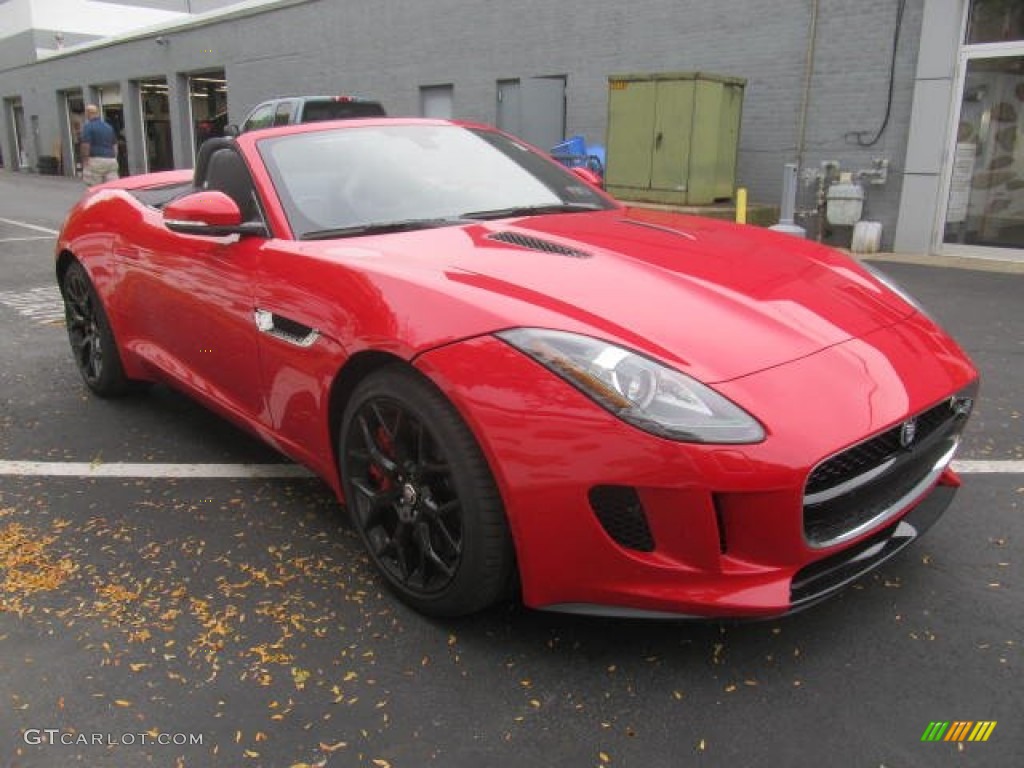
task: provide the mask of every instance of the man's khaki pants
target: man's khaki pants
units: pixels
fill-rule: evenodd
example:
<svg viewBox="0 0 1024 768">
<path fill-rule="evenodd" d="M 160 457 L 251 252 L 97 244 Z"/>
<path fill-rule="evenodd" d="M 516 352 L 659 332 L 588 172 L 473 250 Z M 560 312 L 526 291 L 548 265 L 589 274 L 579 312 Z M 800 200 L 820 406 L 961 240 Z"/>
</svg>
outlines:
<svg viewBox="0 0 1024 768">
<path fill-rule="evenodd" d="M 86 162 L 83 172 L 83 179 L 86 184 L 90 186 L 118 179 L 118 164 L 116 158 L 100 157 L 91 157 Z"/>
</svg>

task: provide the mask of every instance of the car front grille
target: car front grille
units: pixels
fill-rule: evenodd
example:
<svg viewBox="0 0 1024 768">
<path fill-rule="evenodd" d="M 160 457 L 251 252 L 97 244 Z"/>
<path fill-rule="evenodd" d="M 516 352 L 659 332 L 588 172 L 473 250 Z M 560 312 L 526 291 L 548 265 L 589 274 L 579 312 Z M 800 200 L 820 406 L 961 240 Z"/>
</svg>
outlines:
<svg viewBox="0 0 1024 768">
<path fill-rule="evenodd" d="M 804 535 L 810 545 L 816 547 L 831 546 L 856 537 L 896 515 L 927 491 L 948 464 L 958 444 L 976 393 L 976 384 L 962 392 L 873 437 L 821 462 L 809 475 L 804 491 Z"/>
</svg>

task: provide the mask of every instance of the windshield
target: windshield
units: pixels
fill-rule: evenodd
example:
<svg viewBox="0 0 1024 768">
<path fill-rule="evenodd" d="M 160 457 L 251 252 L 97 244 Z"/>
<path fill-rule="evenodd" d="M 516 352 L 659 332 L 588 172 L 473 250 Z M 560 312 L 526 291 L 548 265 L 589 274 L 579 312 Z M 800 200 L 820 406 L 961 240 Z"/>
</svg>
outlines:
<svg viewBox="0 0 1024 768">
<path fill-rule="evenodd" d="M 262 139 L 258 145 L 296 238 L 339 237 L 385 231 L 459 223 L 465 220 L 568 211 L 608 209 L 614 205 L 582 180 L 514 140 L 494 132 L 451 125 L 364 125 Z"/>
</svg>

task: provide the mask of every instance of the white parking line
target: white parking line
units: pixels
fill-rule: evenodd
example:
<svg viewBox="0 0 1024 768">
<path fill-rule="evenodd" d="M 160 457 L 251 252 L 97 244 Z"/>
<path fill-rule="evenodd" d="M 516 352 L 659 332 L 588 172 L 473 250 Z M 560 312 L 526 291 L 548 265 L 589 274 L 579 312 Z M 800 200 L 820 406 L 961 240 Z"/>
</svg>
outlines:
<svg viewBox="0 0 1024 768">
<path fill-rule="evenodd" d="M 953 469 L 958 472 L 966 474 L 1024 474 L 1024 460 L 958 460 L 953 462 Z"/>
<path fill-rule="evenodd" d="M 0 460 L 0 476 L 86 477 L 97 478 L 142 478 L 245 479 L 284 479 L 307 478 L 314 476 L 308 469 L 296 464 L 226 464 L 57 462 Z M 984 461 L 964 460 L 954 462 L 953 466 L 956 471 L 966 474 L 1024 474 L 1024 461 L 1007 460 L 1001 461 Z"/>
<path fill-rule="evenodd" d="M 63 300 L 56 284 L 22 291 L 0 291 L 0 304 L 12 308 L 24 316 L 38 321 L 43 324 L 51 324 L 64 319 L 64 311 Z"/>
<path fill-rule="evenodd" d="M 4 223 L 10 225 L 45 233 L 54 236 L 60 233 L 58 231 L 45 227 L 15 220 L 0 218 L 0 223 Z"/>
<path fill-rule="evenodd" d="M 86 477 L 97 478 L 182 478 L 205 479 L 281 479 L 314 477 L 309 470 L 296 464 L 186 464 L 164 463 L 110 463 L 15 461 L 0 461 L 0 476 Z"/>
<path fill-rule="evenodd" d="M 5 238 L 0 238 L 0 243 L 24 242 L 31 241 L 41 241 L 45 240 L 48 241 L 53 239 L 53 236 L 45 235 L 41 235 L 39 236 Z"/>
</svg>

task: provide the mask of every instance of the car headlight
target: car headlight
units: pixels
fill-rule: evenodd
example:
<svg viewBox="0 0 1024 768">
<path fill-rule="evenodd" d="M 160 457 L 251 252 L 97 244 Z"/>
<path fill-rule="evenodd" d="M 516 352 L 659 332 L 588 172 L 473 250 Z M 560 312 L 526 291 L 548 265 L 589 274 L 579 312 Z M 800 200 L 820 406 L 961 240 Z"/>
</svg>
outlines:
<svg viewBox="0 0 1024 768">
<path fill-rule="evenodd" d="M 904 288 L 892 278 L 877 268 L 864 261 L 859 261 L 859 265 L 873 276 L 877 280 L 925 317 L 933 319 L 927 309 L 914 297 Z"/>
<path fill-rule="evenodd" d="M 616 416 L 647 432 L 681 442 L 720 443 L 754 443 L 765 439 L 764 430 L 755 419 L 723 396 L 692 378 L 637 353 L 601 340 L 573 333 L 541 329 L 519 328 L 500 332 L 496 335 L 573 385 Z"/>
</svg>

